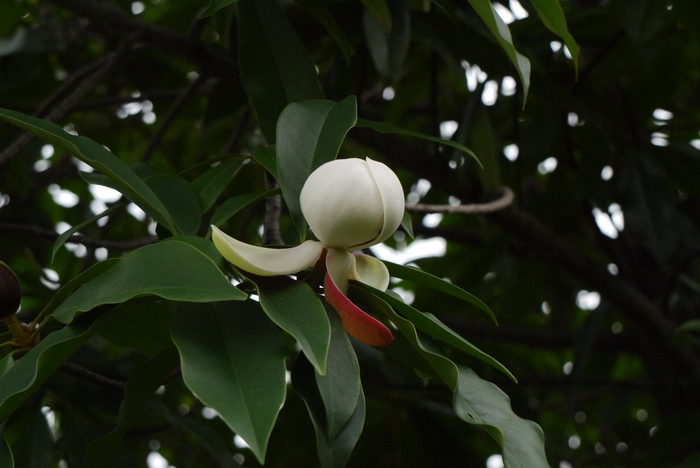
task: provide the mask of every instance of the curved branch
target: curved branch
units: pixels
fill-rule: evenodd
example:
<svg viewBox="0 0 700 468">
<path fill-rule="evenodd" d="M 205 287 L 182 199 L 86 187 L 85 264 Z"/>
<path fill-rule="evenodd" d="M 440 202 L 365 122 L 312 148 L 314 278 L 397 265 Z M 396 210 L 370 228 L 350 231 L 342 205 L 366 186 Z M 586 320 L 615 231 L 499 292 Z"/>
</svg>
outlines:
<svg viewBox="0 0 700 468">
<path fill-rule="evenodd" d="M 499 199 L 484 203 L 452 205 L 416 204 L 406 205 L 406 210 L 415 213 L 431 213 L 454 214 L 463 214 L 467 215 L 492 213 L 503 209 L 511 205 L 514 200 L 514 193 L 510 188 L 506 187 L 499 188 L 500 194 Z"/>
<path fill-rule="evenodd" d="M 157 237 L 150 236 L 130 241 L 116 241 L 86 237 L 78 234 L 74 234 L 69 237 L 66 242 L 71 243 L 80 244 L 93 247 L 102 247 L 114 250 L 132 250 L 142 246 L 151 244 L 157 242 Z M 33 225 L 27 225 L 15 223 L 0 223 L 0 232 L 26 234 L 53 239 L 57 239 L 59 234 L 52 230 Z"/>
</svg>

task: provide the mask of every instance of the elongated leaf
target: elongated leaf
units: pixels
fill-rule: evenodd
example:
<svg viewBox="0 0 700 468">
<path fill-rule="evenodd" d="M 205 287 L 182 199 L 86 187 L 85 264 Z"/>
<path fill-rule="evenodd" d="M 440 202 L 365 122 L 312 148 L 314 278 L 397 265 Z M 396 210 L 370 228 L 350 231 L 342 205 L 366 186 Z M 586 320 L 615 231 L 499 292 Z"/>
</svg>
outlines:
<svg viewBox="0 0 700 468">
<path fill-rule="evenodd" d="M 209 257 L 185 242 L 174 240 L 142 247 L 125 256 L 101 274 L 85 284 L 57 308 L 52 316 L 63 323 L 70 323 L 75 317 L 100 305 L 119 303 L 135 297 L 153 295 L 172 300 L 199 302 L 209 302 L 225 300 L 244 300 L 247 295 L 233 286 Z"/>
<path fill-rule="evenodd" d="M 135 348 L 149 355 L 154 355 L 160 352 L 172 343 L 169 330 L 170 316 L 170 309 L 161 302 L 151 301 L 134 303 L 127 303 L 120 306 L 119 310 L 110 317 L 99 332 L 100 336 L 119 346 Z"/>
<path fill-rule="evenodd" d="M 559 0 L 530 0 L 532 4 L 538 12 L 545 26 L 551 31 L 559 36 L 563 41 L 571 54 L 577 75 L 579 68 L 579 46 L 569 31 L 566 19 Z"/>
<path fill-rule="evenodd" d="M 432 315 L 421 312 L 389 294 L 366 285 L 361 286 L 365 288 L 405 316 L 417 329 L 441 342 L 445 343 L 474 357 L 484 362 L 497 369 L 516 382 L 518 382 L 513 375 L 505 366 L 495 359 L 475 346 L 452 330 Z"/>
<path fill-rule="evenodd" d="M 111 179 L 123 194 L 171 232 L 176 234 L 178 231 L 170 214 L 162 202 L 149 186 L 115 155 L 101 145 L 84 136 L 76 136 L 69 134 L 56 124 L 7 109 L 0 109 L 0 118 L 25 130 L 48 142 L 87 164 Z"/>
<path fill-rule="evenodd" d="M 311 0 L 296 0 L 300 5 L 321 24 L 329 35 L 335 42 L 342 53 L 346 63 L 349 65 L 353 52 L 353 45 L 338 22 L 328 9 L 318 2 Z"/>
<path fill-rule="evenodd" d="M 199 228 L 201 220 L 201 210 L 197 195 L 190 183 L 183 179 L 171 174 L 165 173 L 147 178 L 144 177 L 145 181 L 166 207 L 173 221 L 176 231 L 170 231 L 176 235 L 192 235 L 196 234 Z"/>
<path fill-rule="evenodd" d="M 356 100 L 353 95 L 338 103 L 326 100 L 310 100 L 288 105 L 280 115 L 277 127 L 277 156 L 278 176 L 285 201 L 303 241 L 306 230 L 306 223 L 301 212 L 299 196 L 303 186 L 310 173 L 321 165 L 336 158 L 341 145 L 347 133 L 355 124 L 357 117 Z"/>
<path fill-rule="evenodd" d="M 12 365 L 0 379 L 0 421 L 4 420 L 28 398 L 47 379 L 101 327 L 108 315 L 108 314 L 96 318 L 88 317 L 47 335 L 33 348 Z"/>
<path fill-rule="evenodd" d="M 133 422 L 138 418 L 143 407 L 172 372 L 179 362 L 177 350 L 170 346 L 137 367 L 127 380 L 123 401 L 120 408 L 117 425 L 111 432 L 90 444 L 87 450 L 86 459 L 88 466 L 98 466 L 105 463 L 118 448 L 125 433 Z"/>
<path fill-rule="evenodd" d="M 260 462 L 264 461 L 268 440 L 285 397 L 286 388 L 285 375 L 285 352 L 279 330 L 268 319 L 255 301 L 201 304 L 181 303 L 173 314 L 172 331 L 174 341 L 180 352 L 184 382 L 202 402 L 216 410 L 224 421 L 239 435 L 244 439 Z"/>
<path fill-rule="evenodd" d="M 361 385 L 358 362 L 354 350 L 338 316 L 333 310 L 328 310 L 332 326 L 331 346 L 329 354 L 329 372 L 324 376 L 318 374 L 306 360 L 300 359 L 296 362 L 292 374 L 293 385 L 305 401 L 315 430 L 317 442 L 317 450 L 323 467 L 344 467 L 363 429 L 365 416 L 364 397 Z"/>
<path fill-rule="evenodd" d="M 497 12 L 492 4 L 490 0 L 469 0 L 469 2 L 504 50 L 514 65 L 520 77 L 523 88 L 525 102 L 527 98 L 529 88 L 531 67 L 529 60 L 515 49 L 510 29 Z"/>
<path fill-rule="evenodd" d="M 272 278 L 260 278 L 255 279 L 262 308 L 271 320 L 295 338 L 306 356 L 320 375 L 326 374 L 326 366 L 331 338 L 331 327 L 325 310 L 320 300 L 307 284 L 284 277 Z"/>
<path fill-rule="evenodd" d="M 284 16 L 276 0 L 240 0 L 238 16 L 238 39 L 241 74 L 246 93 L 257 115 L 261 129 L 268 143 L 274 144 L 277 120 L 283 109 L 292 102 L 323 98 L 315 67 L 302 41 Z"/>
<path fill-rule="evenodd" d="M 509 398 L 495 385 L 480 378 L 470 368 L 454 363 L 432 344 L 418 336 L 416 329 L 412 323 L 386 307 L 389 318 L 410 341 L 454 393 L 453 404 L 457 415 L 466 422 L 483 426 L 486 430 L 502 448 L 505 465 L 512 468 L 548 467 L 544 446 L 544 435 L 541 428 L 534 422 L 520 418 L 512 410 Z"/>
<path fill-rule="evenodd" d="M 267 147 L 255 147 L 251 152 L 251 157 L 259 164 L 263 167 L 278 181 L 278 172 L 275 147 L 273 144 Z"/>
<path fill-rule="evenodd" d="M 192 186 L 197 194 L 202 213 L 208 211 L 213 205 L 221 194 L 227 187 L 246 162 L 246 158 L 238 157 L 221 163 L 211 168 L 198 177 L 192 182 Z"/>
<path fill-rule="evenodd" d="M 361 0 L 366 9 L 381 27 L 384 32 L 389 33 L 392 28 L 392 17 L 388 6 L 385 0 Z"/>
<path fill-rule="evenodd" d="M 5 421 L 0 426 L 0 466 L 10 468 L 15 468 L 14 457 L 11 448 L 6 438 L 6 430 L 5 432 L 4 427 Z"/>
<path fill-rule="evenodd" d="M 408 53 L 411 36 L 411 18 L 408 2 L 391 2 L 388 29 L 386 24 L 381 24 L 384 19 L 383 12 L 376 12 L 383 16 L 379 17 L 373 10 L 366 10 L 363 18 L 364 30 L 370 54 L 376 69 L 380 75 L 389 82 L 395 81 L 400 75 L 401 70 Z M 381 5 L 383 1 L 373 3 Z"/>
<path fill-rule="evenodd" d="M 55 241 L 52 249 L 50 262 L 52 263 L 57 252 L 66 242 L 70 237 L 81 229 L 91 224 L 117 210 L 123 208 L 124 204 L 119 203 L 96 215 L 83 222 L 72 227 L 61 234 Z"/>
<path fill-rule="evenodd" d="M 355 126 L 370 128 L 381 133 L 401 134 L 418 138 L 429 141 L 446 145 L 461 151 L 470 156 L 481 166 L 481 164 L 477 156 L 470 149 L 458 142 L 444 139 L 406 129 L 395 125 L 383 122 L 377 122 L 359 118 L 358 119 Z"/>
<path fill-rule="evenodd" d="M 478 298 L 465 290 L 453 284 L 439 278 L 418 268 L 396 264 L 388 261 L 383 261 L 389 271 L 391 276 L 411 281 L 423 286 L 445 293 L 462 300 L 476 307 L 487 314 L 497 324 L 497 320 L 494 314 L 488 306 Z"/>
<path fill-rule="evenodd" d="M 275 189 L 261 190 L 240 195 L 226 200 L 216 211 L 212 218 L 211 223 L 217 227 L 221 225 L 241 210 L 251 204 L 268 197 L 280 193 L 280 189 L 276 188 Z"/>
</svg>

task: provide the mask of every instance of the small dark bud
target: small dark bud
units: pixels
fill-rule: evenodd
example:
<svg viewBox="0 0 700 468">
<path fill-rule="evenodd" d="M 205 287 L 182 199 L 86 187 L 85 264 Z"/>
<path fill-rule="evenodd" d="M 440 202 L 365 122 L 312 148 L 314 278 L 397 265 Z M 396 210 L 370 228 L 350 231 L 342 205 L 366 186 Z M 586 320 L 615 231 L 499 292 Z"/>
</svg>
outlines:
<svg viewBox="0 0 700 468">
<path fill-rule="evenodd" d="M 13 316 L 19 308 L 22 294 L 20 283 L 17 277 L 14 273 L 5 263 L 0 261 L 0 321 L 4 321 Z"/>
</svg>

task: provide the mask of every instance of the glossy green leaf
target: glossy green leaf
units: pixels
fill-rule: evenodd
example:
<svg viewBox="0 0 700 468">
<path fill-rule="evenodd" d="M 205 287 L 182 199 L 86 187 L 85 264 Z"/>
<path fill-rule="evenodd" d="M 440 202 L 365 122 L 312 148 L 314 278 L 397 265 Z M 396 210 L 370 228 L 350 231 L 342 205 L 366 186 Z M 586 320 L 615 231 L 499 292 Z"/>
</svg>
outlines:
<svg viewBox="0 0 700 468">
<path fill-rule="evenodd" d="M 280 332 L 269 320 L 256 301 L 200 304 L 181 303 L 173 314 L 172 329 L 173 338 L 181 356 L 183 377 L 187 385 L 202 402 L 216 410 L 224 421 L 239 435 L 244 439 L 260 462 L 264 461 L 268 441 L 286 393 L 285 370 L 286 355 Z"/>
<path fill-rule="evenodd" d="M 306 223 L 301 212 L 299 196 L 309 174 L 324 163 L 335 159 L 347 132 L 354 126 L 357 119 L 356 97 L 351 96 L 338 103 L 326 100 L 311 100 L 290 104 L 281 113 L 277 126 L 277 155 L 278 177 L 286 204 L 303 240 L 306 230 Z"/>
<path fill-rule="evenodd" d="M 205 18 L 212 15 L 221 9 L 235 3 L 239 0 L 209 0 L 207 7 L 199 16 L 200 19 Z"/>
<path fill-rule="evenodd" d="M 260 277 L 255 279 L 262 308 L 272 321 L 296 339 L 305 355 L 313 365 L 317 372 L 322 375 L 326 373 L 326 366 L 331 338 L 331 327 L 325 310 L 319 298 L 306 283 L 290 279 L 285 277 L 265 278 Z"/>
<path fill-rule="evenodd" d="M 240 0 L 238 15 L 238 51 L 242 79 L 249 100 L 257 115 L 261 129 L 269 144 L 275 143 L 277 120 L 281 112 L 289 103 L 311 99 L 323 98 L 315 67 L 302 41 L 289 23 L 275 0 Z"/>
<path fill-rule="evenodd" d="M 266 147 L 262 147 L 258 146 L 253 148 L 251 152 L 251 157 L 267 171 L 277 180 L 278 178 L 278 172 L 275 147 L 274 144 Z"/>
<path fill-rule="evenodd" d="M 89 316 L 84 320 L 79 320 L 59 330 L 53 332 L 44 337 L 38 344 L 14 363 L 0 379 L 0 421 L 4 420 L 28 398 L 32 395 L 37 388 L 47 379 L 101 327 L 108 315 L 103 315 L 96 318 Z"/>
<path fill-rule="evenodd" d="M 497 320 L 494 314 L 488 306 L 478 298 L 465 290 L 449 282 L 435 276 L 418 268 L 396 264 L 388 261 L 382 261 L 387 267 L 391 276 L 411 281 L 423 286 L 445 293 L 462 300 L 476 307 L 487 314 L 497 324 Z"/>
<path fill-rule="evenodd" d="M 211 224 L 215 226 L 220 226 L 241 210 L 251 204 L 268 197 L 280 193 L 280 189 L 276 188 L 275 189 L 261 190 L 256 191 L 233 197 L 225 201 L 215 212 L 211 220 Z"/>
<path fill-rule="evenodd" d="M 66 132 L 56 124 L 7 109 L 0 109 L 0 118 L 25 130 L 63 150 L 92 167 L 110 179 L 119 187 L 119 191 L 136 204 L 157 221 L 165 226 L 173 233 L 178 232 L 174 222 L 163 203 L 148 185 L 117 157 L 103 146 L 84 136 L 75 136 Z"/>
<path fill-rule="evenodd" d="M 163 350 L 158 354 L 148 359 L 134 370 L 127 380 L 123 400 L 119 410 L 117 426 L 109 433 L 93 442 L 89 445 L 85 456 L 88 466 L 98 466 L 109 460 L 112 454 L 118 450 L 125 433 L 140 415 L 141 411 L 148 400 L 152 398 L 156 391 L 170 375 L 179 363 L 178 354 L 174 347 L 170 347 Z M 168 330 L 168 324 L 162 324 L 164 329 Z"/>
<path fill-rule="evenodd" d="M 512 468 L 548 467 L 544 446 L 544 435 L 540 427 L 531 421 L 520 418 L 512 410 L 509 397 L 495 385 L 478 377 L 470 368 L 453 362 L 435 345 L 419 336 L 413 323 L 394 312 L 390 308 L 386 308 L 390 319 L 422 355 L 447 386 L 453 391 L 453 405 L 457 415 L 466 422 L 482 426 L 502 448 L 505 465 Z"/>
<path fill-rule="evenodd" d="M 203 173 L 192 182 L 192 186 L 197 194 L 202 213 L 208 211 L 214 204 L 218 198 L 229 185 L 233 179 L 239 172 L 247 160 L 247 158 L 237 157 L 222 162 Z"/>
<path fill-rule="evenodd" d="M 516 382 L 518 382 L 513 375 L 505 366 L 495 359 L 475 346 L 452 330 L 431 314 L 421 312 L 389 294 L 366 285 L 361 285 L 366 289 L 405 316 L 418 330 L 435 339 L 449 345 L 482 361 L 497 369 Z"/>
<path fill-rule="evenodd" d="M 378 122 L 367 120 L 359 117 L 355 126 L 370 128 L 378 132 L 382 133 L 401 134 L 414 137 L 433 142 L 449 146 L 463 152 L 471 157 L 481 166 L 481 164 L 477 156 L 470 149 L 458 142 L 441 138 L 410 130 L 391 124 L 384 122 Z"/>
<path fill-rule="evenodd" d="M 531 68 L 530 61 L 516 50 L 509 27 L 500 16 L 495 9 L 490 0 L 468 0 L 471 5 L 507 54 L 519 74 L 523 88 L 525 102 L 527 98 L 530 82 L 530 76 Z"/>
<path fill-rule="evenodd" d="M 371 10 L 366 10 L 363 19 L 365 35 L 370 54 L 376 69 L 380 76 L 389 82 L 393 82 L 399 78 L 403 64 L 408 54 L 411 37 L 411 19 L 409 6 L 407 2 L 393 2 L 390 4 L 389 29 L 386 24 L 382 24 L 384 16 L 380 18 Z M 382 4 L 384 2 L 371 2 Z"/>
<path fill-rule="evenodd" d="M 15 468 L 14 457 L 11 448 L 5 436 L 4 426 L 5 422 L 0 423 L 0 466 L 10 468 Z"/>
<path fill-rule="evenodd" d="M 326 375 L 321 375 L 310 366 L 306 360 L 299 360 L 295 365 L 292 375 L 292 383 L 304 400 L 315 428 L 317 443 L 317 450 L 323 467 L 341 467 L 345 465 L 363 429 L 365 416 L 364 397 L 361 385 L 359 364 L 350 340 L 343 328 L 342 323 L 336 313 L 330 308 L 329 315 L 332 326 L 331 345 L 329 353 L 328 371 Z"/>
<path fill-rule="evenodd" d="M 100 305 L 119 303 L 140 296 L 153 295 L 172 300 L 200 302 L 209 302 L 225 300 L 243 300 L 247 295 L 233 286 L 209 257 L 185 242 L 173 240 L 142 247 L 128 254 L 101 274 L 85 284 L 72 295 L 53 312 L 53 317 L 64 323 L 70 323 L 75 317 Z"/>
<path fill-rule="evenodd" d="M 566 19 L 559 0 L 530 0 L 531 4 L 534 6 L 541 18 L 544 25 L 551 31 L 561 38 L 571 54 L 577 74 L 579 67 L 579 46 L 569 31 Z"/>
</svg>

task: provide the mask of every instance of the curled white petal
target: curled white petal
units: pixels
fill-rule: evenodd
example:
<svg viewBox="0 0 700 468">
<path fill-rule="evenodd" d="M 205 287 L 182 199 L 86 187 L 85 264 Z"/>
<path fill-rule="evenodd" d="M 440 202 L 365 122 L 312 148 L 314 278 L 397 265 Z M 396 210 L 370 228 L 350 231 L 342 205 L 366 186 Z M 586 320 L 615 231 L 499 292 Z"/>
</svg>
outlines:
<svg viewBox="0 0 700 468">
<path fill-rule="evenodd" d="M 212 239 L 217 249 L 225 259 L 242 270 L 262 276 L 270 276 L 283 275 L 295 273 L 313 265 L 319 258 L 324 248 L 320 242 L 312 241 L 307 241 L 296 247 L 275 249 L 251 245 L 237 240 L 227 235 L 215 226 L 212 226 Z"/>
<path fill-rule="evenodd" d="M 343 294 L 347 293 L 349 285 L 349 275 L 351 270 L 355 268 L 355 256 L 346 250 L 331 248 L 327 250 L 326 261 L 327 272 L 330 276 L 338 288 Z"/>
<path fill-rule="evenodd" d="M 364 254 L 356 253 L 354 256 L 355 262 L 349 273 L 349 278 L 362 282 L 382 291 L 386 290 L 390 281 L 390 275 L 387 268 L 383 262 L 373 257 Z"/>
<path fill-rule="evenodd" d="M 381 232 L 372 244 L 356 247 L 357 250 L 382 242 L 392 236 L 401 224 L 405 209 L 405 199 L 402 186 L 396 175 L 390 168 L 383 164 L 366 157 L 366 161 L 380 194 L 383 207 L 383 224 Z"/>
</svg>

